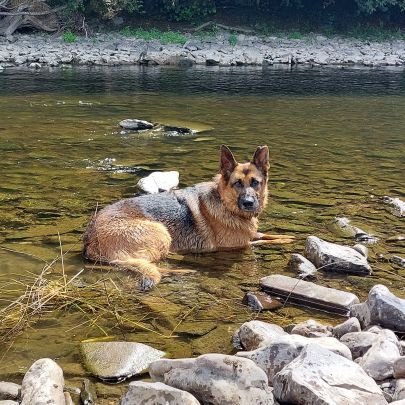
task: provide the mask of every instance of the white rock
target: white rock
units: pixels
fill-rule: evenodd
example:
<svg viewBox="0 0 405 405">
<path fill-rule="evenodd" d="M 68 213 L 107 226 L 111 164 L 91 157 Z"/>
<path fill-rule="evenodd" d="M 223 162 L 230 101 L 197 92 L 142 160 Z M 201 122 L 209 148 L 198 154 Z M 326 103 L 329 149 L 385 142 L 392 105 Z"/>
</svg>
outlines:
<svg viewBox="0 0 405 405">
<path fill-rule="evenodd" d="M 64 383 L 63 372 L 59 365 L 49 358 L 45 358 L 38 360 L 32 365 L 23 378 L 21 392 L 21 405 L 41 405 L 45 404 L 50 405 L 64 405 L 65 401 L 63 391 Z"/>
<path fill-rule="evenodd" d="M 332 327 L 330 326 L 326 326 L 312 319 L 300 323 L 294 326 L 292 330 L 291 329 L 291 334 L 295 334 L 300 335 L 307 337 L 315 337 L 328 336 L 332 336 L 332 331 L 331 333 Z"/>
<path fill-rule="evenodd" d="M 273 382 L 275 399 L 279 401 L 295 404 L 338 405 L 361 404 L 386 405 L 387 403 L 382 392 L 373 379 L 366 374 L 363 369 L 353 362 L 328 350 L 316 345 L 308 345 L 298 357 L 276 374 Z"/>
<path fill-rule="evenodd" d="M 334 336 L 339 339 L 344 335 L 348 333 L 359 332 L 361 331 L 361 328 L 359 320 L 355 317 L 352 317 L 340 324 L 335 326 L 332 331 Z"/>
<path fill-rule="evenodd" d="M 377 339 L 377 335 L 374 333 L 366 331 L 361 332 L 354 332 L 348 333 L 344 335 L 340 338 L 341 343 L 345 344 L 350 350 L 352 354 L 353 360 L 363 356 L 370 349 L 373 344 Z"/>
<path fill-rule="evenodd" d="M 178 186 L 179 182 L 179 172 L 175 171 L 170 171 L 166 172 L 154 172 L 146 177 L 139 180 L 137 186 L 147 193 L 153 194 L 158 193 L 162 191 L 168 191 Z"/>
<path fill-rule="evenodd" d="M 393 397 L 393 401 L 403 401 L 405 405 L 405 379 L 398 379 L 397 381 L 396 379 L 396 384 L 395 391 Z"/>
<path fill-rule="evenodd" d="M 20 385 L 10 382 L 0 382 L 0 400 L 13 400 L 18 398 L 21 387 Z"/>
</svg>

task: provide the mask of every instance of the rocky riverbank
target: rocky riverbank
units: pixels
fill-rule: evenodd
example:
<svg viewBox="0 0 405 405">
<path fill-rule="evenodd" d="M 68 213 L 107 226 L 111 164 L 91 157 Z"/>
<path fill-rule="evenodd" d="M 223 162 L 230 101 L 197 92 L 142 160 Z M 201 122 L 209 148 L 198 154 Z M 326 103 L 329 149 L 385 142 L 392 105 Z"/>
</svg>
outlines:
<svg viewBox="0 0 405 405">
<path fill-rule="evenodd" d="M 315 34 L 299 39 L 291 39 L 280 36 L 259 37 L 241 34 L 236 36 L 227 32 L 221 32 L 214 36 L 200 36 L 186 35 L 187 40 L 184 45 L 176 44 L 163 44 L 157 40 L 147 41 L 118 34 L 95 34 L 90 38 L 80 37 L 73 43 L 64 43 L 62 36 L 38 35 L 16 35 L 11 43 L 4 37 L 0 37 L 0 69 L 18 66 L 28 66 L 32 68 L 40 68 L 44 66 L 97 65 L 113 66 L 118 65 L 178 65 L 182 66 L 203 65 L 235 66 L 284 64 L 333 65 L 394 66 L 405 65 L 405 40 L 395 40 L 379 42 L 334 37 L 330 38 Z"/>
</svg>

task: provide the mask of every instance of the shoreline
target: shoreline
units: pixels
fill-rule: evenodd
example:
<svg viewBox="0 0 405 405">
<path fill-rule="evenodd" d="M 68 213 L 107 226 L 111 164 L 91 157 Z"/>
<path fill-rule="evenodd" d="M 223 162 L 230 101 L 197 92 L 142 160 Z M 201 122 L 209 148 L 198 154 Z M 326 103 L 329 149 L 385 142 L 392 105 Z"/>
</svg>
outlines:
<svg viewBox="0 0 405 405">
<path fill-rule="evenodd" d="M 14 36 L 14 42 L 10 43 L 6 38 L 0 36 L 0 70 L 20 66 L 25 66 L 36 69 L 43 67 L 71 66 L 127 66 L 144 65 L 148 66 L 165 65 L 188 67 L 196 65 L 201 66 L 269 66 L 274 65 L 333 66 L 361 66 L 372 67 L 405 65 L 405 40 L 398 39 L 381 42 L 343 38 L 339 37 L 329 38 L 314 34 L 301 39 L 291 39 L 273 36 L 266 37 L 250 36 L 242 34 L 236 36 L 236 44 L 230 44 L 230 33 L 222 32 L 213 37 L 199 37 L 186 34 L 187 40 L 184 45 L 178 44 L 164 44 L 157 40 L 148 41 L 115 33 L 111 34 L 95 34 L 90 38 L 80 37 L 73 43 L 64 43 L 62 35 L 57 37 L 38 34 L 18 34 Z"/>
</svg>

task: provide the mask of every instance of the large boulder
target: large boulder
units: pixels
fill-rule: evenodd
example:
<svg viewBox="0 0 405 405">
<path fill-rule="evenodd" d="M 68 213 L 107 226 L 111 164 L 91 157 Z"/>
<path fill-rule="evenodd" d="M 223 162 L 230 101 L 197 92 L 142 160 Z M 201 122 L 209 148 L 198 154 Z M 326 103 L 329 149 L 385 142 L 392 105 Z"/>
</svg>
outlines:
<svg viewBox="0 0 405 405">
<path fill-rule="evenodd" d="M 309 345 L 303 349 L 298 357 L 286 366 L 273 379 L 274 395 L 277 401 L 293 404 L 337 405 L 360 404 L 386 405 L 387 403 L 381 390 L 372 378 L 368 376 L 360 366 L 349 360 L 317 345 Z"/>
<path fill-rule="evenodd" d="M 189 393 L 167 385 L 160 382 L 153 382 L 155 383 L 140 381 L 134 381 L 129 384 L 127 393 L 121 399 L 121 405 L 164 405 L 168 404 L 173 405 L 200 405 L 199 401 L 194 396 Z"/>
<path fill-rule="evenodd" d="M 333 271 L 342 273 L 361 274 L 369 275 L 372 271 L 370 266 L 364 256 L 353 248 L 347 246 L 343 246 L 325 241 L 315 236 L 309 236 L 307 239 L 304 253 L 305 257 L 309 260 L 319 269 L 321 268 L 326 271 Z"/>
<path fill-rule="evenodd" d="M 167 359 L 161 359 L 150 364 L 149 372 L 153 380 L 162 382 L 173 387 L 189 392 L 202 402 L 214 405 L 237 405 L 254 404 L 273 405 L 274 401 L 271 389 L 268 385 L 268 380 L 264 371 L 251 360 L 239 357 L 219 354 L 207 354 L 195 358 L 171 360 Z"/>
<path fill-rule="evenodd" d="M 385 329 L 380 332 L 371 347 L 360 360 L 359 364 L 373 379 L 378 381 L 393 377 L 394 370 L 393 367 L 395 362 L 400 358 L 401 354 L 400 354 L 398 341 L 396 336 L 392 331 Z"/>
<path fill-rule="evenodd" d="M 353 305 L 351 309 L 351 315 L 357 317 L 364 328 L 370 325 L 377 325 L 400 332 L 405 332 L 405 300 L 398 297 L 391 293 L 387 287 L 383 285 L 375 285 L 370 291 L 366 302 L 358 305 Z"/>
<path fill-rule="evenodd" d="M 235 355 L 253 360 L 257 365 L 265 371 L 268 377 L 270 386 L 272 384 L 274 376 L 299 355 L 303 348 L 311 344 L 318 345 L 345 357 L 351 359 L 351 354 L 349 349 L 335 338 L 329 337 L 308 338 L 300 335 L 286 335 L 275 338 L 272 342 L 265 346 L 252 351 L 243 352 L 239 352 Z"/>
<path fill-rule="evenodd" d="M 125 380 L 127 378 L 144 373 L 151 362 L 163 357 L 165 353 L 142 343 L 130 342 L 82 342 L 80 346 L 83 359 L 86 367 L 92 374 L 105 381 L 118 382 Z"/>
<path fill-rule="evenodd" d="M 48 358 L 44 358 L 38 360 L 32 365 L 23 378 L 21 389 L 21 405 L 41 405 L 45 404 L 54 405 L 65 405 L 65 399 L 63 391 L 64 383 L 63 371 L 56 362 Z"/>
</svg>

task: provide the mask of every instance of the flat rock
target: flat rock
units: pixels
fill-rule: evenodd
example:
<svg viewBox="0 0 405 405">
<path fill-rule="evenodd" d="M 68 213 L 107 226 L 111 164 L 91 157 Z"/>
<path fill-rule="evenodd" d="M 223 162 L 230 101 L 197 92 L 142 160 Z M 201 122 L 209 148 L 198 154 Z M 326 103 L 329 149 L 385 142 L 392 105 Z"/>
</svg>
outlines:
<svg viewBox="0 0 405 405">
<path fill-rule="evenodd" d="M 123 128 L 129 130 L 143 130 L 150 129 L 154 127 L 154 124 L 150 122 L 144 120 L 134 119 L 127 119 L 120 121 L 119 125 Z"/>
<path fill-rule="evenodd" d="M 148 369 L 153 380 L 162 382 L 173 387 L 189 392 L 201 402 L 214 405 L 234 405 L 257 404 L 270 405 L 275 404 L 271 389 L 268 385 L 268 380 L 265 372 L 252 361 L 241 357 L 218 354 L 208 354 L 193 358 L 172 360 L 164 359 L 153 362 Z"/>
<path fill-rule="evenodd" d="M 48 358 L 44 358 L 36 361 L 28 370 L 23 379 L 21 389 L 21 405 L 41 405 L 45 404 L 52 405 L 52 404 L 57 405 L 65 404 L 64 393 L 63 395 L 64 382 L 63 371 L 56 362 Z"/>
<path fill-rule="evenodd" d="M 0 400 L 13 400 L 18 398 L 21 387 L 19 384 L 17 384 L 10 382 L 0 382 Z"/>
<path fill-rule="evenodd" d="M 273 299 L 268 294 L 258 291 L 260 292 L 247 292 L 243 298 L 242 303 L 246 305 L 253 310 L 259 312 L 265 310 L 275 310 L 280 308 L 283 306 L 281 302 L 277 300 Z"/>
<path fill-rule="evenodd" d="M 288 299 L 289 302 L 306 306 L 333 313 L 347 315 L 351 306 L 360 302 L 357 296 L 351 293 L 325 287 L 306 281 L 297 279 L 282 275 L 271 275 L 260 279 L 260 285 L 263 290 L 271 294 L 284 300 Z"/>
<path fill-rule="evenodd" d="M 155 194 L 164 191 L 168 191 L 178 186 L 179 182 L 179 172 L 175 171 L 169 171 L 167 172 L 154 172 L 147 176 L 139 180 L 137 184 L 140 189 L 147 193 L 151 194 Z"/>
<path fill-rule="evenodd" d="M 361 330 L 361 326 L 359 321 L 356 317 L 352 317 L 350 318 L 344 322 L 333 327 L 332 332 L 333 336 L 334 336 L 339 339 L 344 335 L 348 333 L 356 332 L 360 332 Z"/>
<path fill-rule="evenodd" d="M 393 376 L 393 368 L 395 361 L 399 359 L 400 355 L 398 341 L 395 335 L 391 330 L 385 329 L 380 332 L 371 347 L 359 361 L 359 365 L 375 380 L 379 381 L 384 380 Z"/>
<path fill-rule="evenodd" d="M 328 336 L 332 336 L 332 327 L 324 325 L 312 319 L 300 323 L 294 326 L 291 331 L 291 334 L 295 334 L 307 337 L 315 337 Z"/>
<path fill-rule="evenodd" d="M 142 343 L 128 342 L 82 342 L 80 347 L 84 363 L 86 367 L 92 374 L 105 381 L 111 381 L 120 382 L 130 377 L 144 373 L 147 369 L 150 363 L 163 357 L 165 353 Z"/>
<path fill-rule="evenodd" d="M 155 383 L 140 381 L 134 381 L 129 384 L 128 391 L 121 399 L 120 405 L 168 405 L 166 404 L 175 405 L 199 405 L 200 403 L 194 396 L 187 392 L 167 385 L 160 382 L 153 382 Z"/>
<path fill-rule="evenodd" d="M 366 259 L 362 254 L 350 247 L 336 244 L 328 242 L 314 236 L 309 236 L 307 239 L 304 253 L 305 257 L 311 261 L 319 270 L 321 268 L 325 271 L 333 271 L 342 273 L 359 274 L 370 275 L 372 272 L 371 268 Z"/>
<path fill-rule="evenodd" d="M 340 405 L 361 404 L 386 405 L 387 403 L 381 390 L 372 378 L 367 375 L 362 368 L 355 363 L 324 348 L 314 345 L 309 345 L 303 349 L 298 357 L 282 369 L 274 378 L 273 384 L 275 397 L 277 401 L 295 404 Z"/>
<path fill-rule="evenodd" d="M 377 335 L 374 333 L 366 331 L 361 332 L 351 332 L 346 334 L 341 337 L 340 342 L 346 345 L 350 350 L 352 354 L 353 359 L 356 359 L 365 355 L 366 353 L 377 339 Z"/>
<path fill-rule="evenodd" d="M 306 279 L 311 278 L 316 278 L 317 268 L 310 261 L 303 256 L 299 254 L 292 254 L 288 263 L 288 269 L 298 274 L 300 278 Z"/>
<path fill-rule="evenodd" d="M 235 355 L 242 357 L 247 358 L 253 361 L 266 372 L 269 380 L 269 384 L 272 385 L 274 376 L 299 355 L 300 353 L 307 345 L 316 344 L 351 360 L 352 358 L 350 351 L 344 344 L 340 343 L 337 339 L 329 337 L 309 338 L 299 335 L 290 335 L 286 334 L 278 337 L 269 344 L 252 351 L 243 352 L 239 352 Z"/>
<path fill-rule="evenodd" d="M 393 365 L 393 372 L 394 378 L 399 379 L 405 379 L 405 356 L 402 356 L 396 360 Z"/>
<path fill-rule="evenodd" d="M 234 337 L 234 346 L 237 348 L 242 348 L 246 350 L 253 350 L 272 342 L 273 340 L 281 335 L 286 335 L 286 332 L 279 325 L 267 323 L 262 321 L 253 320 L 253 321 L 246 322 L 235 332 Z"/>
</svg>

